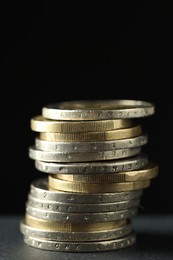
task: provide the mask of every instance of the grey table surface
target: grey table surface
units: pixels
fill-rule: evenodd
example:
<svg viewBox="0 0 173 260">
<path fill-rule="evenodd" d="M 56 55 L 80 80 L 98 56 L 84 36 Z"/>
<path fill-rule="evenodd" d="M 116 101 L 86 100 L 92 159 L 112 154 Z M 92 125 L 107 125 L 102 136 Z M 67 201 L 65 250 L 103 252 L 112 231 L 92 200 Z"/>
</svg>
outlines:
<svg viewBox="0 0 173 260">
<path fill-rule="evenodd" d="M 103 260 L 128 260 L 132 259 L 145 260 L 151 259 L 158 260 L 173 260 L 173 215 L 139 215 L 133 218 L 132 221 L 133 228 L 136 234 L 137 238 L 135 245 L 126 248 L 113 251 L 104 252 L 82 253 L 55 252 L 38 249 L 30 247 L 24 243 L 23 236 L 20 232 L 19 228 L 19 224 L 23 216 L 9 215 L 0 215 L 0 260 L 62 260 L 72 260 L 76 259 L 85 260 L 91 260 L 89 259 L 98 260 L 96 259 Z"/>
</svg>

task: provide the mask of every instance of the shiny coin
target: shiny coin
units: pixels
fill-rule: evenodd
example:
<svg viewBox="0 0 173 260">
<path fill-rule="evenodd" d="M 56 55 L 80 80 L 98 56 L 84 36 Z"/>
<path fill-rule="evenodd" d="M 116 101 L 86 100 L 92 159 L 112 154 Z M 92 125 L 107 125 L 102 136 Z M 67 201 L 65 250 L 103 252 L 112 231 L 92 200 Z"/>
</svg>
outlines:
<svg viewBox="0 0 173 260">
<path fill-rule="evenodd" d="M 65 223 L 81 223 L 79 222 L 86 223 L 112 221 L 130 218 L 136 216 L 138 211 L 138 207 L 130 208 L 123 210 L 111 212 L 91 213 L 76 213 L 58 212 L 43 210 L 26 205 L 26 213 L 30 215 L 38 218 L 47 220 L 48 219 L 51 221 L 57 221 Z"/>
<path fill-rule="evenodd" d="M 58 142 L 42 140 L 38 138 L 35 139 L 35 145 L 38 150 L 43 150 L 47 151 L 68 153 L 77 152 L 101 152 L 113 150 L 112 151 L 119 149 L 127 149 L 136 147 L 140 147 L 146 144 L 147 144 L 148 140 L 147 135 L 141 135 L 136 137 L 117 140 L 109 141 L 88 142 Z"/>
<path fill-rule="evenodd" d="M 55 152 L 39 150 L 38 150 L 34 145 L 29 147 L 29 157 L 32 159 L 40 161 L 55 162 L 80 162 L 97 161 L 108 160 L 124 158 L 137 155 L 141 153 L 141 147 L 138 147 L 126 149 L 119 149 L 111 151 L 97 152 L 84 152 L 86 153 L 80 152 L 67 153 L 59 152 Z"/>
<path fill-rule="evenodd" d="M 63 203 L 56 201 L 58 202 L 42 199 L 43 200 L 33 197 L 30 193 L 28 196 L 27 205 L 38 209 L 43 210 L 58 212 L 64 212 L 77 213 L 88 212 L 93 213 L 115 211 L 122 210 L 130 208 L 137 207 L 140 205 L 140 198 L 130 200 L 111 203 L 88 204 L 80 203 L 82 204 L 76 203 Z"/>
<path fill-rule="evenodd" d="M 102 174 L 115 173 L 125 171 L 129 171 L 137 169 L 139 169 L 146 166 L 149 162 L 148 158 L 146 154 L 141 154 L 139 155 L 127 158 L 107 161 L 87 162 L 74 163 L 70 162 L 66 163 L 59 163 L 47 162 L 36 160 L 35 161 L 35 166 L 39 171 L 44 172 L 50 174 L 64 173 L 67 174 L 98 174 L 96 173 Z"/>
<path fill-rule="evenodd" d="M 51 251 L 72 252 L 94 252 L 116 250 L 121 248 L 125 248 L 132 245 L 136 242 L 136 236 L 133 232 L 128 235 L 124 236 L 123 238 L 119 238 L 111 240 L 107 240 L 91 242 L 85 242 L 87 241 L 81 242 L 62 242 L 51 240 L 41 238 L 37 238 L 28 236 L 24 236 L 24 242 L 30 246 L 37 248 Z"/>
<path fill-rule="evenodd" d="M 67 181 L 75 182 L 94 183 L 103 183 L 120 182 L 139 181 L 147 180 L 150 179 L 155 178 L 158 174 L 159 169 L 158 165 L 154 162 L 150 162 L 149 164 L 141 169 L 128 171 L 126 172 L 110 173 L 112 174 L 107 173 L 103 174 L 94 174 L 90 175 L 84 174 L 57 174 L 56 173 L 55 178 L 61 179 Z"/>
<path fill-rule="evenodd" d="M 63 180 L 56 178 L 53 176 L 49 175 L 48 178 L 48 184 L 50 188 L 57 190 L 62 190 L 62 191 L 86 193 L 101 193 L 118 192 L 134 190 L 142 189 L 146 188 L 150 186 L 150 180 L 128 182 L 114 183 L 90 183 L 72 182 Z"/>
<path fill-rule="evenodd" d="M 33 131 L 40 132 L 52 132 L 69 133 L 90 132 L 99 132 L 116 129 L 131 127 L 133 124 L 131 119 L 121 119 L 109 120 L 89 121 L 70 121 L 50 120 L 45 118 L 41 115 L 32 118 L 30 124 L 31 122 L 31 128 Z"/>
<path fill-rule="evenodd" d="M 48 141 L 63 142 L 88 142 L 88 141 L 92 142 L 103 141 L 107 141 L 121 139 L 130 138 L 138 136 L 142 134 L 142 129 L 140 125 L 137 125 L 127 128 L 112 130 L 110 130 L 102 132 L 96 132 L 76 133 L 70 133 L 66 134 L 62 133 L 54 133 L 44 132 L 40 132 L 39 137 L 39 139 Z"/>
<path fill-rule="evenodd" d="M 61 102 L 52 104 L 45 105 L 42 109 L 42 116 L 49 119 L 60 120 L 105 120 L 127 118 L 127 119 L 132 118 L 137 118 L 149 116 L 155 114 L 155 108 L 153 103 L 137 100 L 78 100 L 74 101 Z"/>
<path fill-rule="evenodd" d="M 98 241 L 114 239 L 126 236 L 127 235 L 132 232 L 132 228 L 131 224 L 125 224 L 124 226 L 112 229 L 104 230 L 105 229 L 94 231 L 86 231 L 73 232 L 63 231 L 53 231 L 35 228 L 27 225 L 22 221 L 20 224 L 20 230 L 23 235 L 27 236 L 31 236 L 36 238 L 40 238 L 57 241 L 73 241 L 71 242 L 78 241 Z"/>
<path fill-rule="evenodd" d="M 120 227 L 122 227 L 129 223 L 129 219 L 116 220 L 114 221 L 103 222 L 79 223 L 72 223 L 66 222 L 54 221 L 47 219 L 43 219 L 35 217 L 26 213 L 25 212 L 25 216 L 24 223 L 28 226 L 42 230 L 53 231 L 78 232 L 89 232 L 104 231 L 116 229 Z"/>
<path fill-rule="evenodd" d="M 110 203 L 124 201 L 128 201 L 128 200 L 140 198 L 143 192 L 143 190 L 135 190 L 123 192 L 104 193 L 90 194 L 86 194 L 82 193 L 78 194 L 79 193 L 69 192 L 57 191 L 49 190 L 47 178 L 41 178 L 37 180 L 34 180 L 31 184 L 30 194 L 34 197 L 39 199 L 65 203 L 70 203 L 74 204 L 79 203 L 90 204 L 95 204 Z"/>
</svg>

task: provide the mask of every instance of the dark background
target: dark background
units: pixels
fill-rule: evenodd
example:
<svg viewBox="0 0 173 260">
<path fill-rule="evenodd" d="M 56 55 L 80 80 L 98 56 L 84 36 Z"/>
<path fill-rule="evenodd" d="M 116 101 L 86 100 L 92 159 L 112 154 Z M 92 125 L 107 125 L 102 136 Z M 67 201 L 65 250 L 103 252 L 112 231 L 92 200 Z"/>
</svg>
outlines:
<svg viewBox="0 0 173 260">
<path fill-rule="evenodd" d="M 44 1 L 38 4 L 27 1 L 22 2 L 5 3 L 1 8 L 2 13 L 0 26 L 1 48 L 0 72 L 1 98 L 0 118 L 1 140 L 1 181 L 0 196 L 1 200 L 0 213 L 25 213 L 25 204 L 32 180 L 45 175 L 34 168 L 34 161 L 28 158 L 28 146 L 34 143 L 35 133 L 30 130 L 30 117 L 40 114 L 43 105 L 50 103 L 69 100 L 88 99 L 136 99 L 154 102 L 156 109 L 155 115 L 145 118 L 141 122 L 149 137 L 149 142 L 145 148 L 151 160 L 156 161 L 160 166 L 159 176 L 151 182 L 151 186 L 144 191 L 141 213 L 173 213 L 172 200 L 172 157 L 172 138 L 173 134 L 172 119 L 172 26 L 171 6 L 168 6 L 166 2 L 158 2 L 153 4 L 135 3 L 125 3 L 115 6 L 99 2 L 95 7 L 93 3 L 73 4 L 67 3 L 63 6 L 56 6 Z"/>
</svg>

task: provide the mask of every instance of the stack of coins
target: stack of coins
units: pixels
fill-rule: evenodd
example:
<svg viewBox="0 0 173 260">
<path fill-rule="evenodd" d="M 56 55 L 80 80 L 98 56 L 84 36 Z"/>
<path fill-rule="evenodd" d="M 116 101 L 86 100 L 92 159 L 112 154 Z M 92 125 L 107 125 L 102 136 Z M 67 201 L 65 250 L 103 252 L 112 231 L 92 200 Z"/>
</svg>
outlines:
<svg viewBox="0 0 173 260">
<path fill-rule="evenodd" d="M 155 110 L 153 103 L 135 100 L 97 100 L 93 101 L 70 101 L 46 105 L 42 109 L 42 114 L 31 118 L 31 129 L 39 134 L 35 139 L 35 144 L 29 147 L 29 157 L 34 160 L 36 169 L 46 174 L 43 178 L 32 181 L 26 204 L 25 218 L 20 222 L 20 229 L 27 244 L 34 247 L 47 250 L 74 252 L 86 252 L 115 250 L 133 245 L 136 241 L 136 235 L 132 227 L 131 219 L 138 214 L 142 194 L 144 189 L 150 186 L 151 180 L 158 175 L 158 166 L 156 162 L 150 161 L 147 154 L 143 152 L 143 146 L 148 143 L 148 137 L 138 122 L 138 118 L 146 117 L 154 114 Z"/>
</svg>

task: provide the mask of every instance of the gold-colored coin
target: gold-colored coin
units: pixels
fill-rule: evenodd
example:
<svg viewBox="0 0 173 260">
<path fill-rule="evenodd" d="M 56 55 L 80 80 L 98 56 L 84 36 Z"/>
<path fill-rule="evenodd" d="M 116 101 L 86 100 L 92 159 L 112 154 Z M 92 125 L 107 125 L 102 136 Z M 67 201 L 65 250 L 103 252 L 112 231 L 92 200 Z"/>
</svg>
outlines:
<svg viewBox="0 0 173 260">
<path fill-rule="evenodd" d="M 142 134 L 142 129 L 140 125 L 136 125 L 132 127 L 119 129 L 106 131 L 101 132 L 97 132 L 77 133 L 66 134 L 60 133 L 50 133 L 46 132 L 40 133 L 39 137 L 41 140 L 54 141 L 74 142 L 97 141 L 104 141 L 122 139 L 129 138 L 138 136 Z"/>
<path fill-rule="evenodd" d="M 91 193 L 101 193 L 118 192 L 136 190 L 147 188 L 150 184 L 150 180 L 138 181 L 132 182 L 106 183 L 92 183 L 72 182 L 63 180 L 56 178 L 53 176 L 49 175 L 48 178 L 48 182 L 49 188 L 53 188 L 55 190 L 59 190 L 69 192 Z"/>
<path fill-rule="evenodd" d="M 42 116 L 43 115 L 39 115 L 32 118 L 31 117 L 30 125 L 32 130 L 38 132 L 49 132 L 56 133 L 54 132 L 63 133 L 67 133 L 88 132 L 100 132 L 109 130 L 125 128 L 133 126 L 132 125 L 132 120 L 130 119 L 119 119 L 109 120 L 81 121 L 64 121 L 47 119 Z"/>
<path fill-rule="evenodd" d="M 71 224 L 73 223 L 66 223 L 55 221 L 51 221 L 37 218 L 25 213 L 25 224 L 29 226 L 43 230 L 60 231 L 78 232 L 82 231 L 84 232 L 104 230 L 108 230 L 116 228 L 121 227 L 127 224 L 127 219 L 113 221 L 103 222 L 83 223 Z"/>
<path fill-rule="evenodd" d="M 58 174 L 54 175 L 55 177 L 56 178 L 71 182 L 98 183 L 120 182 L 140 181 L 146 180 L 154 178 L 158 175 L 159 168 L 158 165 L 154 162 L 150 162 L 147 166 L 141 169 L 124 172 L 113 173 L 95 174 L 89 174 L 91 175 L 83 174 Z"/>
</svg>

